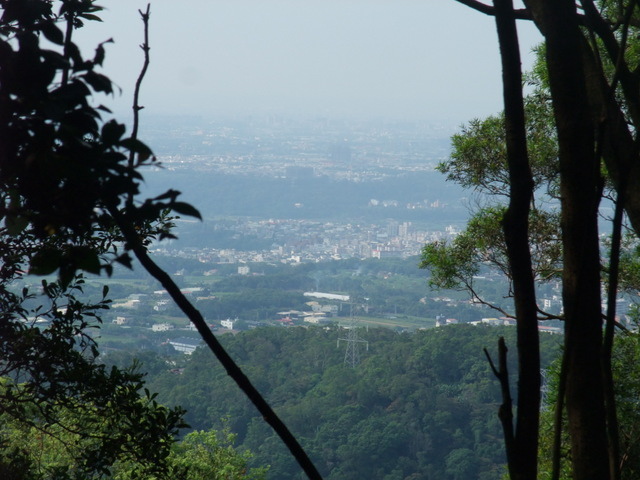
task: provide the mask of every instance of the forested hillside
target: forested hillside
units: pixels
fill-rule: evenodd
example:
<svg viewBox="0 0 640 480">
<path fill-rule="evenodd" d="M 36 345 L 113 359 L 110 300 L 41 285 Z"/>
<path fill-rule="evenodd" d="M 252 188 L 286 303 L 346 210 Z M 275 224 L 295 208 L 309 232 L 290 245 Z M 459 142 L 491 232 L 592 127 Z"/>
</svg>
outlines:
<svg viewBox="0 0 640 480">
<path fill-rule="evenodd" d="M 484 346 L 494 352 L 498 336 L 505 336 L 508 346 L 515 346 L 515 330 L 511 328 L 458 325 L 422 331 L 412 334 L 399 334 L 387 329 L 362 330 L 360 336 L 369 341 L 369 350 L 361 349 L 362 362 L 355 369 L 344 365 L 345 344 L 336 340 L 347 335 L 344 330 L 313 328 L 265 328 L 222 337 L 225 346 L 283 418 L 311 456 L 326 479 L 372 478 L 389 480 L 413 478 L 428 479 L 498 479 L 505 472 L 502 433 L 497 414 L 500 399 L 498 384 L 483 353 Z M 223 429 L 225 421 L 238 436 L 238 446 L 252 449 L 255 465 L 271 465 L 269 479 L 304 478 L 287 451 L 207 350 L 199 349 L 189 358 L 181 374 L 172 373 L 158 357 L 149 356 L 144 359 L 144 369 L 149 371 L 148 388 L 159 393 L 159 400 L 170 405 L 179 404 L 187 409 L 186 419 L 193 429 Z M 542 336 L 542 349 L 545 365 L 559 352 L 560 336 Z"/>
</svg>

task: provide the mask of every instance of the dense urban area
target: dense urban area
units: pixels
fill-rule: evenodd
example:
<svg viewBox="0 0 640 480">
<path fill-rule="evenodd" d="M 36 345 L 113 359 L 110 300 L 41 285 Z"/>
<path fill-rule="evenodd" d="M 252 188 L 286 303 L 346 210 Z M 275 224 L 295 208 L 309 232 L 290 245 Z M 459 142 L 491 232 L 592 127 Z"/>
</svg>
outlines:
<svg viewBox="0 0 640 480">
<path fill-rule="evenodd" d="M 462 290 L 429 288 L 430 271 L 419 267 L 423 246 L 435 242 L 451 242 L 465 229 L 470 209 L 484 200 L 444 180 L 436 165 L 448 156 L 448 128 L 419 125 L 372 123 L 351 125 L 320 120 L 295 122 L 282 120 L 221 121 L 191 118 L 158 120 L 146 126 L 161 165 L 147 172 L 147 195 L 174 188 L 201 211 L 203 221 L 174 215 L 176 238 L 152 244 L 149 250 L 204 316 L 207 323 L 300 438 L 328 479 L 372 478 L 403 479 L 412 472 L 422 478 L 498 479 L 503 475 L 505 459 L 496 412 L 500 389 L 481 350 L 494 347 L 500 335 L 513 345 L 515 332 L 508 279 L 499 271 L 484 267 L 473 279 L 477 298 Z M 185 418 L 193 431 L 227 432 L 226 443 L 252 452 L 247 464 L 258 469 L 268 466 L 267 478 L 301 479 L 297 466 L 203 346 L 200 335 L 155 280 L 134 264 L 133 269 L 118 266 L 109 278 L 86 276 L 82 284 L 83 296 L 96 299 L 109 287 L 110 308 L 101 314 L 102 326 L 91 333 L 100 347 L 102 362 L 124 367 L 136 357 L 146 374 L 147 388 L 158 393 L 160 402 L 186 408 Z M 544 367 L 556 358 L 563 330 L 562 321 L 539 322 Z M 561 314 L 560 283 L 555 281 L 538 286 L 539 307 L 552 314 Z M 626 325 L 629 298 L 618 299 L 619 322 Z M 38 288 L 39 281 L 27 276 L 17 287 Z M 426 412 L 419 422 L 412 421 L 417 410 Z M 509 358 L 511 372 L 517 372 L 514 355 Z M 46 326 L 47 321 L 36 316 L 29 320 Z"/>
<path fill-rule="evenodd" d="M 444 182 L 434 167 L 447 156 L 447 128 L 421 125 L 371 123 L 351 125 L 323 120 L 301 121 L 265 119 L 229 122 L 190 118 L 152 122 L 148 132 L 153 143 L 159 144 L 158 155 L 162 167 L 150 173 L 148 183 L 160 189 L 165 182 L 178 189 L 202 211 L 203 221 L 175 217 L 177 240 L 166 240 L 151 247 L 151 251 L 175 278 L 218 334 L 266 326 L 325 325 L 354 326 L 381 326 L 404 332 L 456 323 L 514 325 L 513 319 L 471 298 L 467 292 L 431 290 L 427 285 L 429 272 L 418 268 L 420 252 L 426 243 L 452 240 L 465 225 L 470 194 Z M 144 347 L 162 351 L 192 353 L 200 342 L 199 335 L 162 289 L 138 269 L 118 269 L 108 281 L 113 302 L 100 332 L 102 347 L 111 349 Z M 480 291 L 494 304 L 509 310 L 508 281 L 498 272 L 488 270 L 475 278 Z M 561 311 L 559 283 L 540 286 L 540 301 L 545 311 Z M 303 194 L 319 186 L 319 208 L 306 209 Z M 543 322 L 539 329 L 557 334 L 563 329 L 560 322 Z M 330 202 L 343 197 L 342 208 L 321 208 L 323 201 Z M 102 281 L 88 278 L 85 291 L 99 290 Z M 258 205 L 274 215 L 247 215 Z M 285 190 L 292 194 L 290 204 L 278 203 Z M 627 301 L 619 301 L 619 311 L 626 312 Z M 395 188 L 399 179 L 405 188 Z"/>
<path fill-rule="evenodd" d="M 423 2 L 277 2 L 193 2 L 190 8 L 156 2 L 115 2 L 103 7 L 91 0 L 0 0 L 0 478 L 15 480 L 354 480 L 640 479 L 640 328 L 640 189 L 639 2 L 561 0 Z"/>
</svg>

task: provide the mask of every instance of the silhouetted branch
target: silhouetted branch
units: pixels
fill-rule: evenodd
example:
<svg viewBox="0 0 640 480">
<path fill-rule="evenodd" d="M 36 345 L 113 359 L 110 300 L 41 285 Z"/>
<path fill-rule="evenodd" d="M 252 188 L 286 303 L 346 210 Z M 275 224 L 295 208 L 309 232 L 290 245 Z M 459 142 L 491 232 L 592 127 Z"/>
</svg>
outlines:
<svg viewBox="0 0 640 480">
<path fill-rule="evenodd" d="M 497 15 L 494 7 L 490 5 L 485 4 L 477 0 L 455 0 L 455 1 L 487 15 L 493 16 Z M 518 9 L 513 11 L 515 19 L 526 20 L 533 20 L 533 19 L 530 13 L 527 9 Z"/>
<path fill-rule="evenodd" d="M 516 317 L 512 314 L 508 312 L 501 307 L 486 300 L 482 298 L 479 294 L 474 288 L 472 284 L 464 279 L 462 279 L 462 283 L 463 283 L 467 291 L 469 291 L 471 295 L 473 303 L 484 305 L 500 313 L 504 316 L 508 318 L 515 319 Z"/>
<path fill-rule="evenodd" d="M 280 437 L 309 478 L 313 480 L 321 480 L 321 476 L 299 443 L 290 431 L 226 351 L 216 338 L 206 323 L 202 315 L 181 292 L 179 288 L 167 273 L 154 262 L 149 256 L 146 249 L 141 243 L 135 230 L 116 208 L 110 210 L 127 243 L 128 248 L 132 250 L 137 258 L 148 273 L 154 277 L 167 291 L 173 300 L 194 325 L 209 348 L 220 362 L 228 374 L 236 383 L 256 407 L 266 421 Z"/>
<path fill-rule="evenodd" d="M 502 339 L 500 345 L 501 363 L 500 368 L 503 399 L 500 415 L 504 430 L 509 472 L 512 479 L 537 479 L 537 465 L 540 399 L 541 395 L 540 360 L 537 304 L 529 236 L 529 221 L 534 190 L 534 181 L 529 161 L 522 81 L 521 61 L 515 11 L 512 0 L 493 0 L 502 68 L 505 136 L 509 182 L 509 202 L 503 216 L 502 223 L 509 267 L 511 273 L 516 321 L 518 357 L 518 395 L 515 428 L 514 432 L 512 404 L 508 389 L 508 377 L 506 371 L 506 347 Z"/>
<path fill-rule="evenodd" d="M 144 53 L 144 62 L 142 68 L 136 81 L 133 100 L 133 121 L 131 138 L 137 139 L 139 127 L 139 111 L 145 107 L 139 106 L 139 97 L 141 85 L 147 71 L 150 61 L 150 57 L 149 53 L 150 49 L 149 42 L 149 30 L 150 4 L 148 4 L 145 12 L 138 10 L 144 25 L 144 40 L 140 47 Z M 134 164 L 135 151 L 131 150 L 129 158 L 129 165 L 131 168 Z"/>
<path fill-rule="evenodd" d="M 226 351 L 213 334 L 202 315 L 182 293 L 171 277 L 150 258 L 145 247 L 135 229 L 116 207 L 111 207 L 109 210 L 125 239 L 127 246 L 135 255 L 147 272 L 155 278 L 167 291 L 175 303 L 191 321 L 209 348 L 220 362 L 228 374 L 236 383 L 260 412 L 266 422 L 270 425 L 283 441 L 306 474 L 312 480 L 322 480 L 321 476 L 302 447 L 290 431 Z M 131 138 L 137 139 L 139 120 L 139 112 L 142 108 L 138 102 L 140 88 L 150 61 L 149 57 L 148 28 L 150 13 L 149 3 L 145 12 L 139 10 L 144 26 L 144 41 L 141 47 L 144 53 L 144 63 L 141 71 L 137 79 L 134 93 L 133 108 L 134 119 Z M 132 150 L 129 160 L 130 167 L 134 166 L 134 153 Z M 129 198 L 128 205 L 132 204 L 133 199 Z"/>
<path fill-rule="evenodd" d="M 498 343 L 498 367 L 497 369 L 487 349 L 485 347 L 484 352 L 489 362 L 490 366 L 500 385 L 502 398 L 502 404 L 500 405 L 498 415 L 502 425 L 505 439 L 505 447 L 510 474 L 512 478 L 516 478 L 513 474 L 513 469 L 515 450 L 515 441 L 513 423 L 512 399 L 510 393 L 509 377 L 507 363 L 507 357 L 508 349 L 504 340 L 504 337 L 500 337 Z"/>
</svg>

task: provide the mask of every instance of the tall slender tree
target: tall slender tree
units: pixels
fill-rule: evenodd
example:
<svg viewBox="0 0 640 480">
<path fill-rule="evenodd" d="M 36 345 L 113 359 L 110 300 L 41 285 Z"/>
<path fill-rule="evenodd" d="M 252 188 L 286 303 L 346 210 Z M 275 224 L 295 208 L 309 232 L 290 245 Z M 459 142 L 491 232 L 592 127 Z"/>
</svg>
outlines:
<svg viewBox="0 0 640 480">
<path fill-rule="evenodd" d="M 640 159 L 636 134 L 640 125 L 640 107 L 637 70 L 640 60 L 630 42 L 637 29 L 638 7 L 635 1 L 602 1 L 582 0 L 576 3 L 569 0 L 524 0 L 525 9 L 513 10 L 509 17 L 533 21 L 545 38 L 545 64 L 557 132 L 559 169 L 563 258 L 562 263 L 563 299 L 565 323 L 565 392 L 574 476 L 579 479 L 620 477 L 615 448 L 607 448 L 616 438 L 615 406 L 611 400 L 605 402 L 606 379 L 611 377 L 609 364 L 604 357 L 610 355 L 609 349 L 603 347 L 601 300 L 601 268 L 598 223 L 598 209 L 605 181 L 609 180 L 617 191 L 618 201 L 626 212 L 636 233 L 640 233 Z M 490 5 L 474 0 L 457 0 L 483 13 L 496 16 L 499 25 L 503 15 L 500 1 Z M 518 122 L 518 115 L 505 109 L 505 123 Z M 505 77 L 505 91 L 517 78 L 517 72 Z M 502 52 L 515 44 L 501 41 Z M 606 179 L 601 175 L 601 160 L 606 166 Z M 511 268 L 517 258 L 510 256 Z M 517 305 L 520 293 L 515 292 Z"/>
<path fill-rule="evenodd" d="M 505 437 L 510 475 L 514 479 L 536 479 L 539 424 L 540 394 L 540 358 L 537 319 L 537 309 L 534 279 L 530 249 L 528 224 L 533 196 L 534 183 L 528 157 L 519 45 L 512 0 L 494 0 L 496 23 L 502 61 L 507 161 L 510 187 L 509 204 L 502 221 L 513 286 L 518 336 L 519 389 L 517 419 L 514 433 L 509 425 L 505 425 Z"/>
</svg>

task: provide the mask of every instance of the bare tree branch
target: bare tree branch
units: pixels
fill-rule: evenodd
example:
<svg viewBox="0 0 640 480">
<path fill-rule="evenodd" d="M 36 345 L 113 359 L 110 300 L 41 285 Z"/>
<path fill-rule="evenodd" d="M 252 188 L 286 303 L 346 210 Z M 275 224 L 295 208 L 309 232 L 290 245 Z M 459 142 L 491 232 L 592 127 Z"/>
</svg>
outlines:
<svg viewBox="0 0 640 480">
<path fill-rule="evenodd" d="M 145 107 L 139 106 L 139 98 L 142 82 L 146 74 L 150 61 L 149 30 L 150 4 L 148 4 L 145 12 L 138 10 L 144 25 L 144 40 L 140 47 L 144 53 L 144 60 L 143 65 L 135 84 L 132 111 L 133 109 L 133 121 L 131 137 L 134 141 L 138 137 L 139 123 L 139 111 Z M 132 150 L 129 156 L 129 166 L 133 168 L 134 162 L 135 152 Z"/>
<path fill-rule="evenodd" d="M 263 417 L 280 437 L 309 478 L 313 480 L 321 480 L 321 476 L 299 443 L 290 431 L 226 351 L 213 334 L 201 314 L 182 293 L 171 277 L 150 258 L 145 247 L 141 243 L 135 230 L 117 209 L 113 208 L 110 212 L 113 216 L 127 243 L 128 248 L 132 250 L 137 258 L 148 273 L 154 277 L 167 291 L 173 300 L 194 325 L 209 348 L 220 362 L 230 376 L 256 407 Z"/>
<path fill-rule="evenodd" d="M 492 16 L 496 16 L 496 10 L 493 6 L 485 4 L 477 0 L 455 0 L 455 1 L 469 7 L 486 15 Z M 515 19 L 524 20 L 533 20 L 533 19 L 530 13 L 527 9 L 518 9 L 513 11 Z"/>
<path fill-rule="evenodd" d="M 131 223 L 117 208 L 111 207 L 110 212 L 124 237 L 128 248 L 133 251 L 135 255 L 147 272 L 155 278 L 167 291 L 175 303 L 191 321 L 209 348 L 231 377 L 263 416 L 264 420 L 269 424 L 282 440 L 308 477 L 312 480 L 322 480 L 321 476 L 306 453 L 297 440 L 236 363 L 229 355 L 213 334 L 202 315 L 182 293 L 170 276 L 149 257 L 147 250 Z M 148 3 L 145 13 L 139 10 L 144 26 L 144 41 L 141 47 L 144 53 L 144 64 L 136 82 L 133 104 L 134 123 L 131 138 L 137 139 L 139 123 L 139 111 L 143 108 L 139 104 L 139 91 L 150 61 L 149 56 L 148 29 L 150 14 L 150 6 Z M 132 150 L 129 160 L 129 164 L 132 168 L 134 164 L 134 154 Z M 127 204 L 131 206 L 133 198 L 129 198 Z"/>
<path fill-rule="evenodd" d="M 485 347 L 484 352 L 489 362 L 491 369 L 498 380 L 501 388 L 502 402 L 500 406 L 498 415 L 503 428 L 505 440 L 505 447 L 510 478 L 520 478 L 515 475 L 514 464 L 514 457 L 517 453 L 513 421 L 513 409 L 510 391 L 509 377 L 507 363 L 507 356 L 508 350 L 503 336 L 498 339 L 498 367 L 497 369 Z"/>
</svg>

